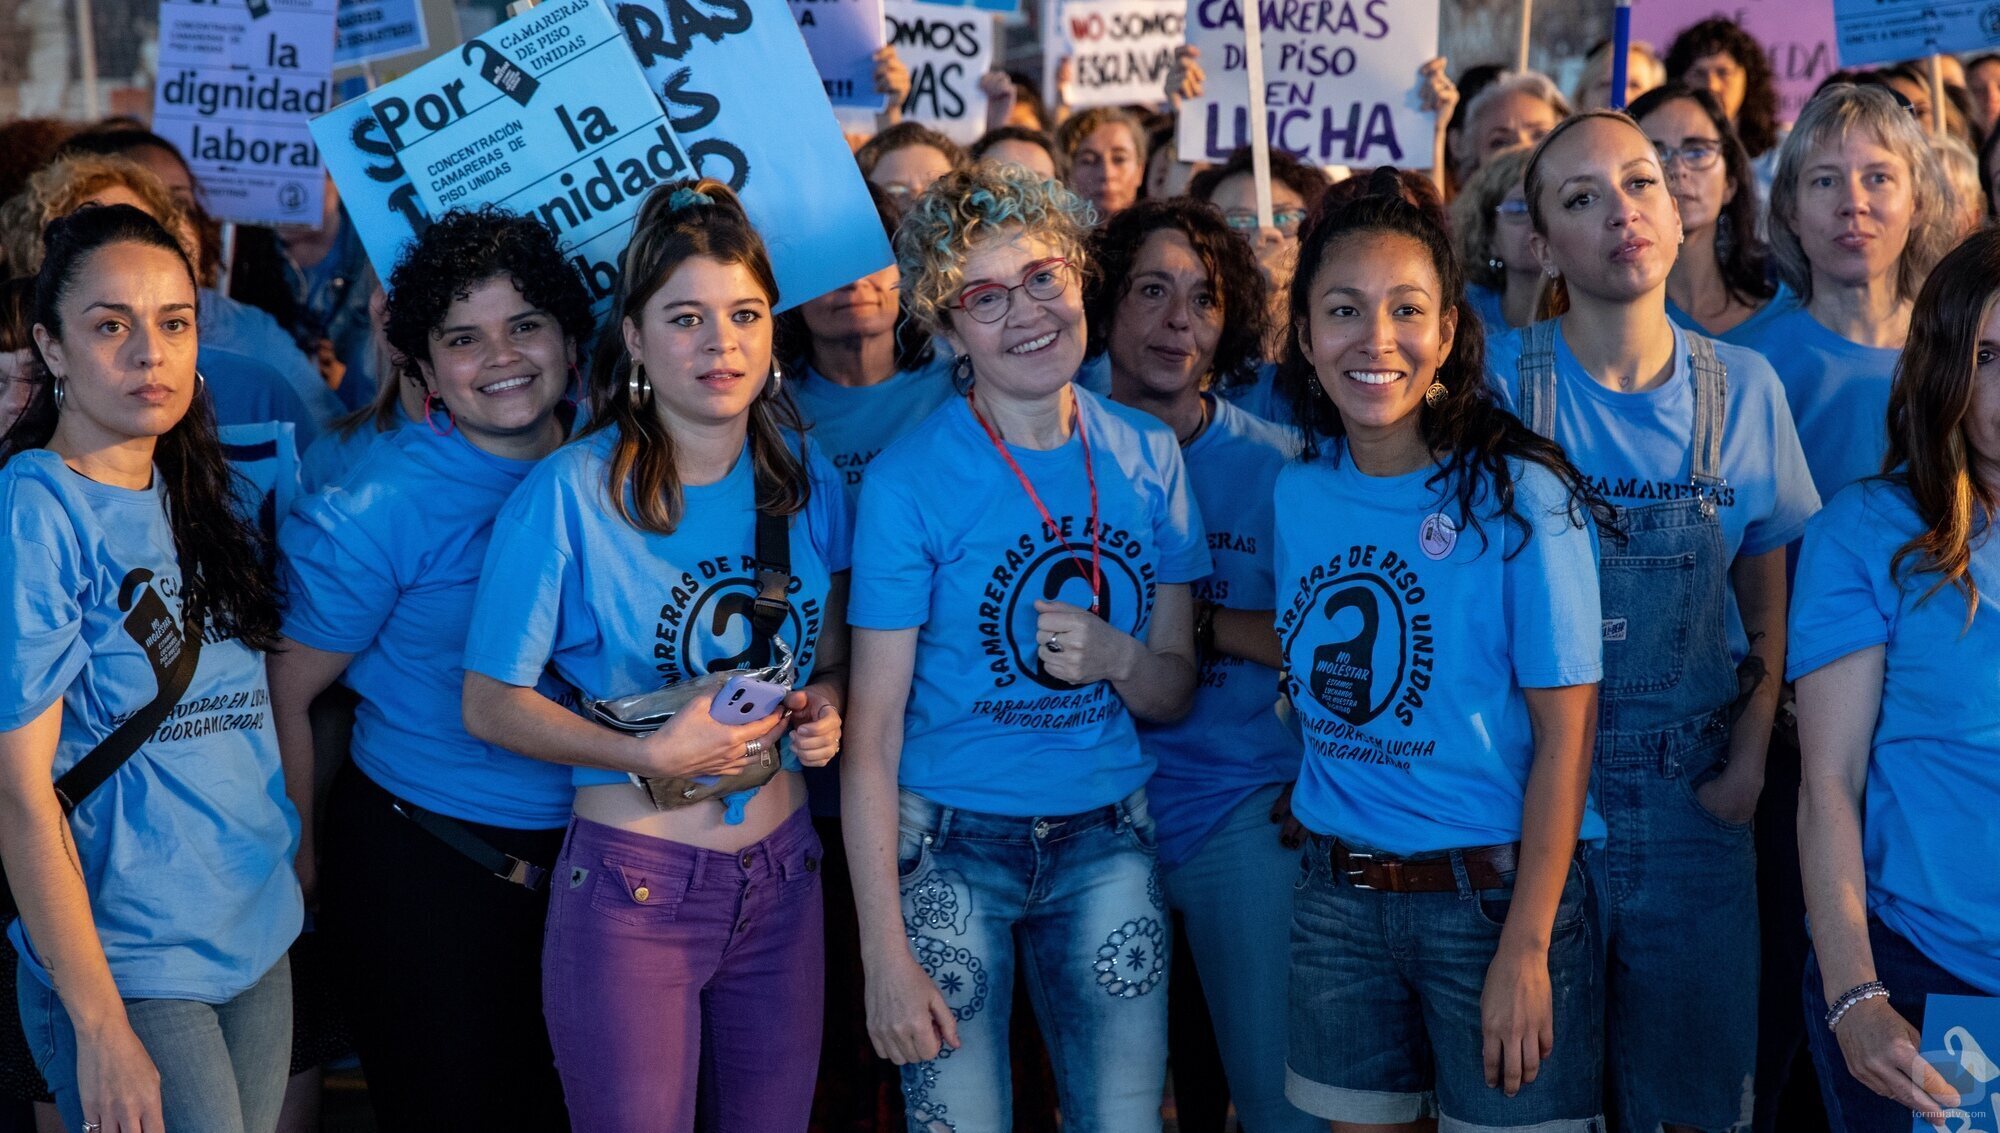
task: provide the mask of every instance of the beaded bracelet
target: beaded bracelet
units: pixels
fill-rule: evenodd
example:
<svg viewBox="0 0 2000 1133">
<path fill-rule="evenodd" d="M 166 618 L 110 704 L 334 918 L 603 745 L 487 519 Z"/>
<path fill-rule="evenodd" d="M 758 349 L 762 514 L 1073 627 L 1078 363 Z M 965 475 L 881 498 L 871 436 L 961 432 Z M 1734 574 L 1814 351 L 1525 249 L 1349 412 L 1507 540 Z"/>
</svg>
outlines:
<svg viewBox="0 0 2000 1133">
<path fill-rule="evenodd" d="M 1890 993 L 1884 984 L 1878 979 L 1855 986 L 1839 996 L 1826 1015 L 1826 1024 L 1830 1032 L 1834 1030 L 1845 1014 L 1860 1003 L 1870 999 L 1888 997 Z"/>
</svg>

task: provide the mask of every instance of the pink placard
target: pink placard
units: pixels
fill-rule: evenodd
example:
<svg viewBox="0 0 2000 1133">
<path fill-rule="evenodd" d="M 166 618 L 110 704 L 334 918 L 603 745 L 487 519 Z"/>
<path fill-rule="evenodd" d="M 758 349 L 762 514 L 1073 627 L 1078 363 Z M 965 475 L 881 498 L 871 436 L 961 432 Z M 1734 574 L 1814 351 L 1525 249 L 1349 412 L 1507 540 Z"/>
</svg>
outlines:
<svg viewBox="0 0 2000 1133">
<path fill-rule="evenodd" d="M 1663 56 L 1676 34 L 1694 23 L 1712 16 L 1732 17 L 1765 46 L 1772 68 L 1781 105 L 1778 117 L 1782 123 L 1791 123 L 1817 84 L 1838 67 L 1835 31 L 1831 0 L 1735 0 L 1718 4 L 1717 0 L 1633 0 L 1633 38 L 1651 43 Z"/>
</svg>

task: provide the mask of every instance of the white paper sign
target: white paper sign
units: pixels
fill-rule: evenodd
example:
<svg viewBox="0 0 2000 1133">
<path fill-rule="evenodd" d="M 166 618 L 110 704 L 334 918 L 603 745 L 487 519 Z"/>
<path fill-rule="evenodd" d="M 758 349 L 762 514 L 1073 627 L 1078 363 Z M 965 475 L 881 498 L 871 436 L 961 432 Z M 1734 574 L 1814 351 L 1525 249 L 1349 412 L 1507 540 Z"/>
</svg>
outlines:
<svg viewBox="0 0 2000 1133">
<path fill-rule="evenodd" d="M 241 223 L 320 226 L 325 179 L 320 154 L 306 122 L 330 106 L 335 30 L 335 0 L 225 0 L 205 3 L 167 0 L 160 7 L 158 71 L 155 90 L 153 128 L 183 152 L 213 216 Z"/>
<path fill-rule="evenodd" d="M 1260 0 L 1269 144 L 1316 165 L 1427 167 L 1431 164 L 1434 115 L 1419 108 L 1417 69 L 1438 53 L 1438 0 Z M 1183 103 L 1177 145 L 1182 160 L 1217 162 L 1250 143 L 1249 99 L 1241 0 L 1187 0 L 1187 41 L 1200 49 L 1205 78 L 1204 96 Z"/>
<path fill-rule="evenodd" d="M 976 8 L 954 7 L 908 0 L 883 0 L 888 40 L 911 73 L 911 90 L 903 105 L 904 118 L 929 125 L 961 144 L 970 144 L 986 131 L 987 99 L 978 86 L 980 77 L 993 66 L 996 31 L 993 15 Z"/>
<path fill-rule="evenodd" d="M 1061 6 L 1052 26 L 1045 28 L 1045 53 L 1067 55 L 1071 61 L 1070 106 L 1079 109 L 1108 105 L 1153 104 L 1164 102 L 1164 81 L 1174 63 L 1174 50 L 1184 42 L 1186 0 L 1074 0 Z"/>
<path fill-rule="evenodd" d="M 339 4 L 335 63 L 344 66 L 421 51 L 429 45 L 421 0 L 342 0 Z"/>
</svg>

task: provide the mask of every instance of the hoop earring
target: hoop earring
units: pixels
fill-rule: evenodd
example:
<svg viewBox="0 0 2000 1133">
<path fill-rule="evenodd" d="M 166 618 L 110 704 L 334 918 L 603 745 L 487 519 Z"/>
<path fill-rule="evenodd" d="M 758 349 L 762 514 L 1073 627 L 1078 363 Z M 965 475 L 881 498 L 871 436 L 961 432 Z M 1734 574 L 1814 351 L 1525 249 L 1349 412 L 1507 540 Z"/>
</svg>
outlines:
<svg viewBox="0 0 2000 1133">
<path fill-rule="evenodd" d="M 1435 380 L 1427 387 L 1424 396 L 1425 404 L 1433 409 L 1440 407 L 1449 397 L 1450 391 L 1442 382 Z"/>
<path fill-rule="evenodd" d="M 53 401 L 56 409 L 59 413 L 65 401 L 65 383 L 60 377 L 52 377 L 51 381 Z"/>
<path fill-rule="evenodd" d="M 455 428 L 455 417 L 448 405 L 444 406 L 448 423 L 444 429 L 439 429 L 435 423 L 434 414 L 434 403 L 443 404 L 441 399 L 435 393 L 427 391 L 424 401 L 424 421 L 434 434 L 441 437 L 449 435 Z"/>
<path fill-rule="evenodd" d="M 634 406 L 643 406 L 651 393 L 651 385 L 644 372 L 643 365 L 635 361 L 629 366 L 627 388 L 628 394 Z"/>
<path fill-rule="evenodd" d="M 782 390 L 784 382 L 784 374 L 778 359 L 774 356 L 772 360 L 770 377 L 762 393 L 762 397 L 775 398 Z"/>
</svg>

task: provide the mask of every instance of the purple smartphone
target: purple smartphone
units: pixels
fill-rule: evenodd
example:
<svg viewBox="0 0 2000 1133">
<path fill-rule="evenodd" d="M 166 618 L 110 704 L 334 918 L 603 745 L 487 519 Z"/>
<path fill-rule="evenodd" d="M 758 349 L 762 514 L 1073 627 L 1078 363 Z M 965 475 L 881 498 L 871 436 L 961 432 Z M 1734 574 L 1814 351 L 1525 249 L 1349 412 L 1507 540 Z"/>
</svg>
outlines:
<svg viewBox="0 0 2000 1133">
<path fill-rule="evenodd" d="M 789 692 L 785 687 L 740 674 L 731 678 L 716 694 L 711 705 L 711 714 L 714 719 L 727 724 L 744 724 L 763 719 L 778 709 Z"/>
</svg>

